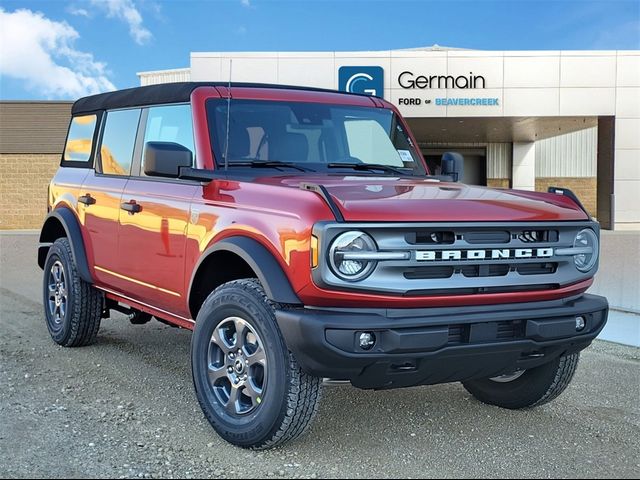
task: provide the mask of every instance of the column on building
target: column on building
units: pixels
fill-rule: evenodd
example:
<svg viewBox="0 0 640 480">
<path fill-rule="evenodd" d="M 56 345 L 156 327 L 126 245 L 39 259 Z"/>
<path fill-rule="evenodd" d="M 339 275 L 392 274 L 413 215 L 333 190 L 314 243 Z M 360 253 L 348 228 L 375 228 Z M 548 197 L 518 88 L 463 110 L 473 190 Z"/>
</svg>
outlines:
<svg viewBox="0 0 640 480">
<path fill-rule="evenodd" d="M 512 188 L 517 189 L 535 191 L 535 178 L 536 142 L 513 142 L 512 169 Z"/>
</svg>

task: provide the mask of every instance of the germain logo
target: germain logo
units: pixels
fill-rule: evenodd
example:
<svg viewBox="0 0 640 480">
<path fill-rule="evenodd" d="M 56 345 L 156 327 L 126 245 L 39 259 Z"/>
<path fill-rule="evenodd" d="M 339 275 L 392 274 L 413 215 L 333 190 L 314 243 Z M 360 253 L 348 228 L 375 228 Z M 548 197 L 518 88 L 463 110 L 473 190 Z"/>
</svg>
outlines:
<svg viewBox="0 0 640 480">
<path fill-rule="evenodd" d="M 339 90 L 351 93 L 357 93 L 383 97 L 384 92 L 384 72 L 382 67 L 376 66 L 343 66 L 339 68 Z"/>
<path fill-rule="evenodd" d="M 525 249 L 505 249 L 461 250 L 441 250 L 437 251 L 431 250 L 426 250 L 416 251 L 416 261 L 436 261 L 459 260 L 491 260 L 529 258 L 549 258 L 553 256 L 554 252 L 553 248 Z"/>
</svg>

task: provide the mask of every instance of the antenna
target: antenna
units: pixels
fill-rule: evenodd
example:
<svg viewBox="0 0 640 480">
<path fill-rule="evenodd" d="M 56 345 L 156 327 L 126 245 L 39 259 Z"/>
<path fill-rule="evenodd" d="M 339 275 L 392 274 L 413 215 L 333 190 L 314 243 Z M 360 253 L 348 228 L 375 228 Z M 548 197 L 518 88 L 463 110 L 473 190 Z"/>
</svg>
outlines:
<svg viewBox="0 0 640 480">
<path fill-rule="evenodd" d="M 231 93 L 232 66 L 232 59 L 230 59 L 229 64 L 229 75 L 227 104 L 226 127 L 225 149 L 224 154 L 224 166 L 226 172 L 228 168 L 228 151 L 229 141 L 230 115 Z"/>
</svg>

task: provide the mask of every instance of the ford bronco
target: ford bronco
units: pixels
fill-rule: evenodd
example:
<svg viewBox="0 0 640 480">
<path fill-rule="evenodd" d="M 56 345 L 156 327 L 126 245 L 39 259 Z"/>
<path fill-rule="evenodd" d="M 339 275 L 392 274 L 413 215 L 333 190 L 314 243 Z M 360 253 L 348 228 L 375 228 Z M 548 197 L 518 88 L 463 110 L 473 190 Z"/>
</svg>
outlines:
<svg viewBox="0 0 640 480">
<path fill-rule="evenodd" d="M 250 84 L 178 83 L 129 89 L 82 98 L 75 102 L 61 165 L 50 184 L 47 216 L 41 231 L 37 262 L 44 271 L 43 290 L 46 324 L 54 341 L 69 348 L 91 344 L 111 311 L 124 312 L 135 325 L 155 319 L 193 331 L 191 345 L 192 374 L 197 398 L 212 427 L 227 441 L 246 448 L 268 448 L 296 438 L 306 430 L 317 410 L 324 378 L 347 381 L 361 389 L 386 389 L 460 381 L 480 401 L 510 409 L 529 408 L 552 400 L 567 387 L 576 369 L 580 351 L 588 346 L 605 325 L 608 309 L 606 299 L 586 293 L 598 268 L 599 227 L 569 190 L 555 189 L 548 193 L 491 189 L 460 184 L 462 166 L 459 154 L 444 154 L 439 175 L 430 172 L 407 125 L 394 106 L 380 98 L 317 89 Z"/>
</svg>

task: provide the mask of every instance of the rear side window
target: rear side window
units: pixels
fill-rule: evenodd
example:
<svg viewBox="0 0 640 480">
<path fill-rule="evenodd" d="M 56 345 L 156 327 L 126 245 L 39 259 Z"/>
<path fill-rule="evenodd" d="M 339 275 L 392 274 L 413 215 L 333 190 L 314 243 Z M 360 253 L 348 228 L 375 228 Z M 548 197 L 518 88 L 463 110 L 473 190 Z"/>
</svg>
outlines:
<svg viewBox="0 0 640 480">
<path fill-rule="evenodd" d="M 90 160 L 93 140 L 96 124 L 97 116 L 95 115 L 74 116 L 72 119 L 64 151 L 63 160 L 67 162 L 87 162 Z"/>
<path fill-rule="evenodd" d="M 109 111 L 106 117 L 100 150 L 101 167 L 102 173 L 112 175 L 129 175 L 130 173 L 141 109 L 131 109 L 129 110 Z"/>
<path fill-rule="evenodd" d="M 191 150 L 195 159 L 194 137 L 191 110 L 191 105 L 168 105 L 149 108 L 146 124 L 146 130 L 144 140 L 144 144 L 154 141 L 171 142 L 179 144 Z M 141 172 L 144 172 L 144 155 L 143 155 Z"/>
</svg>

